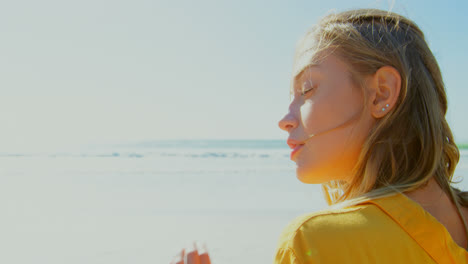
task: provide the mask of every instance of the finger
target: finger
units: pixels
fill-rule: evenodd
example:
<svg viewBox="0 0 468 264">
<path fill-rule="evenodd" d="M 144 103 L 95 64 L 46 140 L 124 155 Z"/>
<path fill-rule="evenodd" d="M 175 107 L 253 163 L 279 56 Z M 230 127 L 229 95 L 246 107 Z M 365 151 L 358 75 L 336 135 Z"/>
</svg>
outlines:
<svg viewBox="0 0 468 264">
<path fill-rule="evenodd" d="M 194 250 L 190 251 L 191 252 L 186 253 L 184 260 L 185 260 L 185 264 L 200 264 L 200 260 L 197 248 L 196 249 L 196 245 L 194 245 Z"/>
<path fill-rule="evenodd" d="M 199 255 L 200 260 L 200 264 L 211 264 L 210 258 L 208 253 L 206 252 Z"/>
<path fill-rule="evenodd" d="M 186 251 L 184 247 L 181 251 L 180 256 L 180 263 L 176 263 L 178 264 L 182 264 L 187 263 L 185 260 L 186 255 Z"/>
<path fill-rule="evenodd" d="M 211 261 L 208 252 L 206 244 L 204 243 L 201 251 L 199 252 L 200 256 L 200 264 L 211 264 Z"/>
<path fill-rule="evenodd" d="M 171 260 L 170 264 L 184 264 L 185 249 L 182 249 L 180 253 L 175 256 L 174 257 L 172 261 Z"/>
</svg>

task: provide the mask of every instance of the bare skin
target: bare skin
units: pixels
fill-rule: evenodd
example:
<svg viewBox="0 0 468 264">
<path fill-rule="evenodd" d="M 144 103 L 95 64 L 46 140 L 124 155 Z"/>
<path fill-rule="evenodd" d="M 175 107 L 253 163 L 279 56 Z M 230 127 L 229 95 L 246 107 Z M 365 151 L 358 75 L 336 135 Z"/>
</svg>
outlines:
<svg viewBox="0 0 468 264">
<path fill-rule="evenodd" d="M 187 253 L 185 249 L 182 249 L 180 253 L 175 257 L 173 261 L 170 262 L 170 264 L 211 264 L 211 261 L 209 256 L 207 252 L 199 253 L 199 252 L 196 246 L 194 246 L 194 249 L 188 252 Z"/>
<path fill-rule="evenodd" d="M 426 186 L 410 192 L 405 192 L 404 194 L 414 201 L 421 205 L 422 207 L 442 224 L 443 224 L 455 242 L 461 247 L 466 249 L 468 246 L 468 239 L 466 236 L 465 228 L 462 219 L 459 215 L 456 206 L 451 201 L 449 196 L 445 193 L 443 191 L 437 183 L 435 179 L 432 178 Z M 462 213 L 466 220 L 468 218 L 468 208 L 464 207 L 461 207 Z"/>
</svg>

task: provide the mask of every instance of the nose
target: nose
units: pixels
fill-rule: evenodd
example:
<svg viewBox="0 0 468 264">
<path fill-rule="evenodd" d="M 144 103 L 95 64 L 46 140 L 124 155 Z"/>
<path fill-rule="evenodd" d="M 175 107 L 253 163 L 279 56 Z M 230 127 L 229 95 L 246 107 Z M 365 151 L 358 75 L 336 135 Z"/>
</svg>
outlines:
<svg viewBox="0 0 468 264">
<path fill-rule="evenodd" d="M 295 119 L 291 112 L 288 112 L 279 122 L 278 124 L 280 128 L 281 129 L 285 131 L 289 132 L 294 129 L 298 126 L 298 122 L 296 118 Z"/>
</svg>

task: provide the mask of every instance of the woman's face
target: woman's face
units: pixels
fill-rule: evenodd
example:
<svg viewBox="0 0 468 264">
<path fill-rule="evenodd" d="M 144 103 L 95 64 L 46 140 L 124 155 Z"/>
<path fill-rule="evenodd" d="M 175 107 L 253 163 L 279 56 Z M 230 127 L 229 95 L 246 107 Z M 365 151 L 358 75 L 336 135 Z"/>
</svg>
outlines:
<svg viewBox="0 0 468 264">
<path fill-rule="evenodd" d="M 280 128 L 289 133 L 288 144 L 292 150 L 291 158 L 297 165 L 296 171 L 298 179 L 305 183 L 322 183 L 334 180 L 350 180 L 351 172 L 356 163 L 365 139 L 375 122 L 370 112 L 366 111 L 364 97 L 362 89 L 353 83 L 347 65 L 335 55 L 329 55 L 321 63 L 309 66 L 295 77 L 293 86 L 294 90 L 293 97 L 287 113 L 279 123 Z"/>
</svg>

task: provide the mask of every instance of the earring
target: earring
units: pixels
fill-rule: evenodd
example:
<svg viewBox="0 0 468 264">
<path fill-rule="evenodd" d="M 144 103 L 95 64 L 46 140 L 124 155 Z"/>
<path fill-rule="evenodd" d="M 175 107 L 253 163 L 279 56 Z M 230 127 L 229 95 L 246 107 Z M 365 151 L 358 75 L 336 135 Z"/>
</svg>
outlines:
<svg viewBox="0 0 468 264">
<path fill-rule="evenodd" d="M 386 111 L 386 108 L 382 108 L 382 112 Z M 384 106 L 388 108 L 389 106 L 389 104 L 387 104 Z"/>
</svg>

